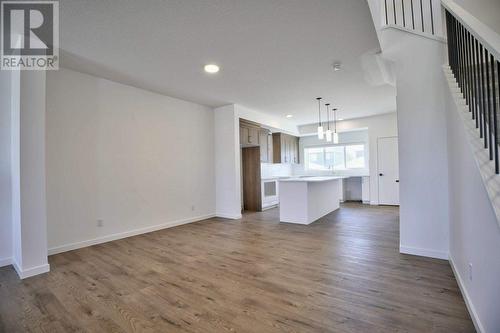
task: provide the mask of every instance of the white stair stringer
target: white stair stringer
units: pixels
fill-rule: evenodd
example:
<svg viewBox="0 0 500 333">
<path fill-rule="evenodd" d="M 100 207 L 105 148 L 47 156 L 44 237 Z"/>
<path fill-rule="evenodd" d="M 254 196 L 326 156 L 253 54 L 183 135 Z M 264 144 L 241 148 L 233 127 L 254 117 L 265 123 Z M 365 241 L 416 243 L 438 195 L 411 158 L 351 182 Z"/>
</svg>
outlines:
<svg viewBox="0 0 500 333">
<path fill-rule="evenodd" d="M 497 222 L 500 227 L 500 175 L 495 174 L 495 163 L 489 159 L 489 150 L 484 148 L 484 139 L 480 138 L 479 129 L 476 128 L 475 123 L 472 117 L 465 99 L 464 99 L 454 75 L 448 65 L 443 66 L 444 74 L 449 85 L 452 97 L 455 104 L 455 108 L 459 114 L 462 120 L 469 144 L 471 148 L 484 185 L 496 216 Z"/>
</svg>

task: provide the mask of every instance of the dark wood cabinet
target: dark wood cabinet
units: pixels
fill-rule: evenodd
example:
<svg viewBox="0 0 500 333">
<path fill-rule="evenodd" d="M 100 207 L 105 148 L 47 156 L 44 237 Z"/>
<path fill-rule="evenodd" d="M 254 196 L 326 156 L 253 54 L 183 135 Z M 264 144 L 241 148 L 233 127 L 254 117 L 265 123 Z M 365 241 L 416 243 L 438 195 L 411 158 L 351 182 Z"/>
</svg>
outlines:
<svg viewBox="0 0 500 333">
<path fill-rule="evenodd" d="M 273 133 L 273 163 L 278 163 L 299 164 L 299 138 L 294 136 L 283 133 Z"/>
<path fill-rule="evenodd" d="M 260 129 L 261 131 L 260 125 L 249 121 L 240 120 L 240 145 L 243 147 L 255 147 L 260 145 L 259 136 L 260 138 Z"/>
<path fill-rule="evenodd" d="M 260 127 L 260 124 L 249 121 L 248 120 L 240 119 L 240 145 L 242 148 L 253 147 L 259 147 L 260 151 L 260 161 L 263 163 L 276 163 L 299 164 L 299 138 L 294 136 L 283 133 L 271 133 L 269 129 Z"/>
<path fill-rule="evenodd" d="M 259 145 L 259 128 L 253 127 L 249 127 L 248 130 L 248 144 L 251 145 Z"/>
<path fill-rule="evenodd" d="M 272 137 L 271 132 L 267 129 L 262 128 L 259 132 L 259 142 L 260 148 L 261 162 L 264 163 L 272 163 L 273 158 L 272 157 Z"/>
<path fill-rule="evenodd" d="M 242 168 L 243 202 L 243 206 L 244 210 L 253 211 L 262 211 L 261 182 L 261 176 L 260 153 L 260 147 L 247 147 L 242 149 Z"/>
</svg>

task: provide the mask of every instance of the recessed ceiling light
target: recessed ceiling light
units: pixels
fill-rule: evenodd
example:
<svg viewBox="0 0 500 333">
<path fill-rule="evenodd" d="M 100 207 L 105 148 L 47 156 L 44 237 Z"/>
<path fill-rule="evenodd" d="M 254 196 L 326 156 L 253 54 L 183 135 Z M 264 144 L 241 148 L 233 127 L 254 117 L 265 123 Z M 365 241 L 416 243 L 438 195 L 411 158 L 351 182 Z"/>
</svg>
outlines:
<svg viewBox="0 0 500 333">
<path fill-rule="evenodd" d="M 218 65 L 212 64 L 208 64 L 204 66 L 205 73 L 206 72 L 212 74 L 219 72 L 220 69 Z"/>
<path fill-rule="evenodd" d="M 344 118 L 340 118 L 337 120 L 342 121 L 344 120 Z"/>
<path fill-rule="evenodd" d="M 285 118 L 291 118 L 294 116 L 290 114 L 289 114 L 285 116 L 287 117 Z"/>
</svg>

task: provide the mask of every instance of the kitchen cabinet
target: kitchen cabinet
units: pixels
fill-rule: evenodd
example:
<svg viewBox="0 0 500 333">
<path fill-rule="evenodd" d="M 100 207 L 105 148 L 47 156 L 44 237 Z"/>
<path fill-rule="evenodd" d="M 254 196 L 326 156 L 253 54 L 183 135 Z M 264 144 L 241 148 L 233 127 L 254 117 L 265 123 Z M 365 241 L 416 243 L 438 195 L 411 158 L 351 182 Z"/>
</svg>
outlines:
<svg viewBox="0 0 500 333">
<path fill-rule="evenodd" d="M 240 120 L 240 145 L 244 147 L 252 147 L 259 146 L 259 135 L 260 127 L 258 124 L 254 123 L 248 121 Z"/>
<path fill-rule="evenodd" d="M 260 150 L 261 162 L 264 163 L 272 163 L 272 136 L 271 132 L 267 129 L 262 128 L 259 132 L 259 140 Z"/>
<path fill-rule="evenodd" d="M 260 147 L 245 147 L 241 149 L 242 153 L 242 182 L 243 206 L 245 210 L 254 211 L 262 211 L 261 182 L 261 175 L 260 152 Z"/>
<path fill-rule="evenodd" d="M 278 163 L 299 164 L 299 138 L 294 136 L 283 133 L 273 133 L 273 163 Z"/>
<path fill-rule="evenodd" d="M 248 144 L 251 145 L 259 145 L 259 128 L 253 127 L 249 127 L 248 130 Z"/>
</svg>

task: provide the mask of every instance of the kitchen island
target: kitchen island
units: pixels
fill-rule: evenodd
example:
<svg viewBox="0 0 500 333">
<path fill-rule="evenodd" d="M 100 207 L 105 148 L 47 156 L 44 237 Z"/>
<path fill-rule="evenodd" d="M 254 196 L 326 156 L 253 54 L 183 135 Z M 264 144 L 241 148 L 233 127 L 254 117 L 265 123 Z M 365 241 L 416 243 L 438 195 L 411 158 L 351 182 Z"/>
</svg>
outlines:
<svg viewBox="0 0 500 333">
<path fill-rule="evenodd" d="M 342 188 L 341 184 L 343 177 L 326 176 L 324 177 L 304 177 L 281 179 L 279 181 L 279 198 L 280 202 L 279 206 L 280 218 L 281 222 L 301 224 L 309 224 L 339 208 Z"/>
</svg>

